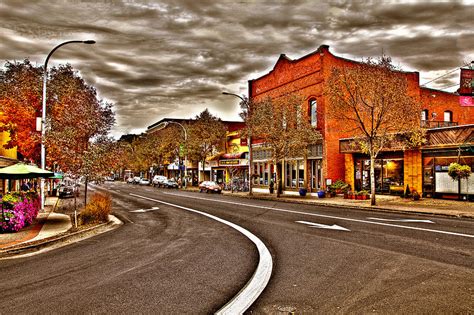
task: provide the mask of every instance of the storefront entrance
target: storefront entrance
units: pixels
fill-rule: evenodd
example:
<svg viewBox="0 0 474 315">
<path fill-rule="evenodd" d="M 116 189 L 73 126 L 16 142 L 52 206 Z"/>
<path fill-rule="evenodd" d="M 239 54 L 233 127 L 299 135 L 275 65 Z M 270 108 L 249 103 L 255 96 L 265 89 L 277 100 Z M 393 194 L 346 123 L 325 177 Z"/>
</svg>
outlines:
<svg viewBox="0 0 474 315">
<path fill-rule="evenodd" d="M 404 162 L 403 157 L 389 156 L 383 157 L 375 160 L 374 168 L 375 178 L 375 187 L 376 193 L 387 194 L 403 194 L 404 190 Z M 370 181 L 370 160 L 366 157 L 360 157 L 355 159 L 355 191 L 365 190 L 370 191 L 371 184 Z"/>
</svg>

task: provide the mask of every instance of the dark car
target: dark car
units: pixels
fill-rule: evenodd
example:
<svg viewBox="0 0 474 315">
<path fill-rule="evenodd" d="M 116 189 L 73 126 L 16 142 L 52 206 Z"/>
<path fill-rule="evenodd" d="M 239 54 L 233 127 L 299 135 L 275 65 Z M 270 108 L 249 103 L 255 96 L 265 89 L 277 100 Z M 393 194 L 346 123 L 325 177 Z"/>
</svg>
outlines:
<svg viewBox="0 0 474 315">
<path fill-rule="evenodd" d="M 213 181 L 203 181 L 199 186 L 200 192 L 204 192 L 208 193 L 210 192 L 221 193 L 222 189 L 220 185 Z"/>
<path fill-rule="evenodd" d="M 58 197 L 61 198 L 72 197 L 77 196 L 75 197 L 79 196 L 79 189 L 78 185 L 72 182 L 65 182 L 61 183 L 58 189 Z"/>
<path fill-rule="evenodd" d="M 172 179 L 167 179 L 163 181 L 163 187 L 168 188 L 178 188 L 178 184 L 175 179 L 171 178 Z"/>
</svg>

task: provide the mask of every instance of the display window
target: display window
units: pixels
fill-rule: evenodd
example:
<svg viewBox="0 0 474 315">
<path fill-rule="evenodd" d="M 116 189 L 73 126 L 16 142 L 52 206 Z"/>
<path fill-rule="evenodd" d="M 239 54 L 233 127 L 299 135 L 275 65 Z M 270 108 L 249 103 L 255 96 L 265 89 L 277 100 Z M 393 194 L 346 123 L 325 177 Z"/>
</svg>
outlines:
<svg viewBox="0 0 474 315">
<path fill-rule="evenodd" d="M 376 193 L 397 194 L 404 191 L 404 163 L 403 158 L 393 158 L 391 159 L 376 159 L 374 164 L 375 186 Z M 355 190 L 371 190 L 370 171 L 370 159 L 357 159 L 355 165 Z"/>
</svg>

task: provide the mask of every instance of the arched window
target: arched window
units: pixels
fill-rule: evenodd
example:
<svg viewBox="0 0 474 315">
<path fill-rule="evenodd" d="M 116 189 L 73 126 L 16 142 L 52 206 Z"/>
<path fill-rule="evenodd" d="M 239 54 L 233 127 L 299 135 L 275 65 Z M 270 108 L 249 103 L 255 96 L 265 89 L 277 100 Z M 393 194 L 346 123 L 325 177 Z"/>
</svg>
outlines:
<svg viewBox="0 0 474 315">
<path fill-rule="evenodd" d="M 421 121 L 427 121 L 428 119 L 428 111 L 429 110 L 425 109 L 421 111 Z"/>
<path fill-rule="evenodd" d="M 311 99 L 309 103 L 310 107 L 309 105 L 310 112 L 311 124 L 312 127 L 317 127 L 317 103 L 316 99 Z"/>
<path fill-rule="evenodd" d="M 444 114 L 444 122 L 452 122 L 452 112 L 448 110 L 449 111 L 445 111 Z"/>
</svg>

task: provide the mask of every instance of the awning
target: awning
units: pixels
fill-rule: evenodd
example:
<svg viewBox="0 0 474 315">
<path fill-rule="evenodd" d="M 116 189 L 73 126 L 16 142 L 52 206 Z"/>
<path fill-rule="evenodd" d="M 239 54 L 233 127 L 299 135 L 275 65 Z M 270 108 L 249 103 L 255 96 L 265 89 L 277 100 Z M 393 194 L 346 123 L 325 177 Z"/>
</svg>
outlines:
<svg viewBox="0 0 474 315">
<path fill-rule="evenodd" d="M 209 158 L 208 157 L 208 161 L 213 161 L 227 159 L 240 159 L 245 157 L 245 154 L 248 152 L 229 153 L 221 152 Z"/>
<path fill-rule="evenodd" d="M 21 179 L 36 178 L 41 177 L 48 178 L 54 176 L 54 173 L 37 167 L 33 165 L 29 165 L 22 163 L 17 163 L 17 164 L 5 167 L 0 169 L 0 178 L 5 179 Z"/>
<path fill-rule="evenodd" d="M 238 153 L 226 153 L 221 156 L 221 159 L 237 159 L 244 158 L 246 152 L 240 152 Z"/>
</svg>

